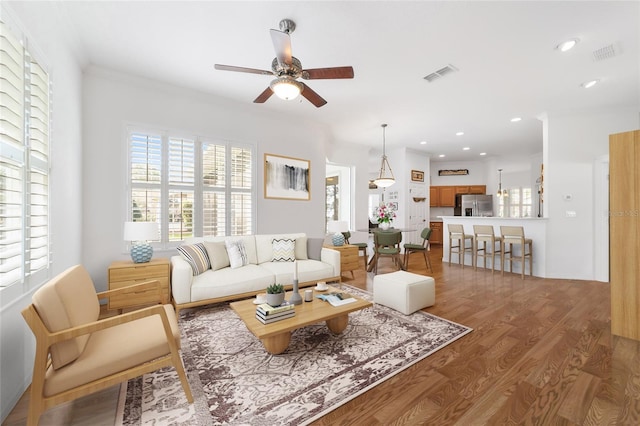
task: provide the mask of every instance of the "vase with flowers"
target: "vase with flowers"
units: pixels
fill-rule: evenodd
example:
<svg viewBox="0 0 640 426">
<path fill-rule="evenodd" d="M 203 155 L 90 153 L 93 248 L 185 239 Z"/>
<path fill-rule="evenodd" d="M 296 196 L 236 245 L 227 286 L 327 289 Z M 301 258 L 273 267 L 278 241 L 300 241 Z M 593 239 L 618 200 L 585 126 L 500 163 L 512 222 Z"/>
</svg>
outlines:
<svg viewBox="0 0 640 426">
<path fill-rule="evenodd" d="M 396 218 L 396 210 L 395 206 L 390 203 L 383 203 L 376 209 L 376 217 L 378 221 L 378 225 L 380 229 L 385 230 L 389 229 L 393 220 Z"/>
</svg>

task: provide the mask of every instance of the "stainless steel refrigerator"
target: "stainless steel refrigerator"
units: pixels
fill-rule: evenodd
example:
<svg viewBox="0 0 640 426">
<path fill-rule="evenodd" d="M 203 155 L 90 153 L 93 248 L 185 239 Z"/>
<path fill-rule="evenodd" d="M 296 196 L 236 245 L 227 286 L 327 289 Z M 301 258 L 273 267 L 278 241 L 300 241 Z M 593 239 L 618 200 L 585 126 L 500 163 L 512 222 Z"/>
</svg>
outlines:
<svg viewBox="0 0 640 426">
<path fill-rule="evenodd" d="M 493 195 L 462 195 L 462 216 L 478 216 L 489 217 L 493 216 Z"/>
</svg>

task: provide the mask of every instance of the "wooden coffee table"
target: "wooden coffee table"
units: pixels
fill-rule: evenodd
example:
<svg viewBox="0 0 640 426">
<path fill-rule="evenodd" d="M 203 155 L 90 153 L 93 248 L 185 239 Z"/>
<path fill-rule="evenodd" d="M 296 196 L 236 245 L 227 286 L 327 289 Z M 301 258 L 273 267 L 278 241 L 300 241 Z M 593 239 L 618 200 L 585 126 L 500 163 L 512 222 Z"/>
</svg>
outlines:
<svg viewBox="0 0 640 426">
<path fill-rule="evenodd" d="M 230 306 L 243 321 L 248 329 L 261 340 L 268 353 L 279 354 L 286 350 L 290 342 L 292 331 L 313 324 L 324 321 L 331 332 L 338 334 L 342 332 L 348 324 L 348 314 L 372 306 L 371 302 L 353 296 L 357 301 L 336 307 L 325 301 L 316 298 L 317 295 L 335 292 L 345 292 L 330 286 L 327 291 L 319 292 L 314 289 L 313 302 L 303 302 L 295 307 L 296 312 L 294 317 L 268 324 L 263 324 L 255 317 L 257 305 L 253 303 L 254 298 L 231 303 Z M 286 301 L 290 298 L 292 292 L 287 292 Z M 304 299 L 304 288 L 299 292 Z"/>
</svg>

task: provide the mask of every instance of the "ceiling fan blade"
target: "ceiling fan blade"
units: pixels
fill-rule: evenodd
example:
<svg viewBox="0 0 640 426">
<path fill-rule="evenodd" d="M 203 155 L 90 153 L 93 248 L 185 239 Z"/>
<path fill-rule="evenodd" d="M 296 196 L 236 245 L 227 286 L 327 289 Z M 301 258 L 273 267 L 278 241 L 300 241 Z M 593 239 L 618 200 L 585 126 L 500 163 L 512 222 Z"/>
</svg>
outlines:
<svg viewBox="0 0 640 426">
<path fill-rule="evenodd" d="M 273 94 L 274 93 L 270 87 L 268 87 L 252 102 L 257 103 L 263 103 L 267 101 Z"/>
<path fill-rule="evenodd" d="M 324 99 L 309 87 L 305 84 L 301 82 L 303 86 L 303 91 L 302 89 L 301 95 L 303 96 L 318 108 L 321 107 L 328 102 Z"/>
<path fill-rule="evenodd" d="M 342 67 L 321 68 L 304 70 L 303 74 L 303 78 L 308 79 L 347 79 L 354 78 L 354 72 L 353 67 L 349 66 Z"/>
<path fill-rule="evenodd" d="M 291 65 L 292 61 L 291 44 L 290 36 L 289 34 L 275 29 L 271 29 L 270 31 L 273 44 L 276 56 L 280 64 L 286 64 Z"/>
<path fill-rule="evenodd" d="M 240 72 L 257 74 L 266 75 L 274 75 L 271 71 L 242 67 L 225 65 L 219 64 L 215 64 L 215 69 L 218 70 Z"/>
</svg>

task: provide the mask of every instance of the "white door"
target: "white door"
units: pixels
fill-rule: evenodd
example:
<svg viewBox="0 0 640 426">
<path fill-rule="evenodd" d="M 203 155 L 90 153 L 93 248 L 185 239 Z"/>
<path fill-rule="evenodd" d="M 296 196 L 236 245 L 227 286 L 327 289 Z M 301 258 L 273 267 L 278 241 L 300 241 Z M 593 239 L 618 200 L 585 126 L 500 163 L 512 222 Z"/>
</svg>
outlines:
<svg viewBox="0 0 640 426">
<path fill-rule="evenodd" d="M 406 242 L 418 244 L 422 243 L 422 240 L 420 236 L 422 229 L 427 226 L 427 209 L 426 188 L 425 184 L 409 184 L 409 191 L 408 203 L 409 207 L 409 216 L 408 227 L 416 231 L 405 233 Z"/>
</svg>

